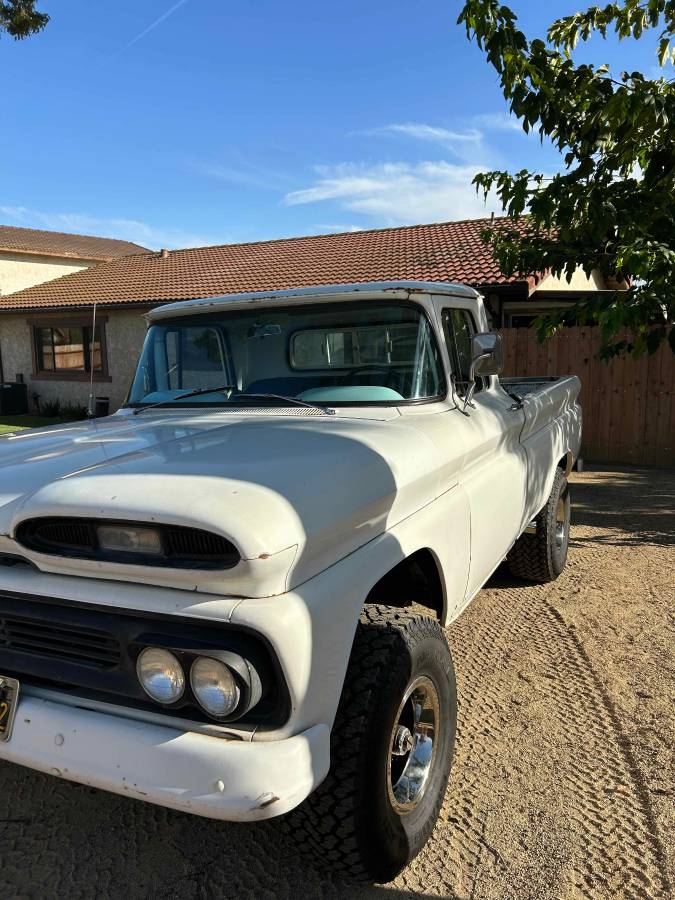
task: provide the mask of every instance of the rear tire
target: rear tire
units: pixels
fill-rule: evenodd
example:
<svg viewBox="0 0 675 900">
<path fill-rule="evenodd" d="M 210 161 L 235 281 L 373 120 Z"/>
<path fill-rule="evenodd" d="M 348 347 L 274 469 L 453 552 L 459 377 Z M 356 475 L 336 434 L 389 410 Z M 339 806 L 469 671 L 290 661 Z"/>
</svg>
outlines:
<svg viewBox="0 0 675 900">
<path fill-rule="evenodd" d="M 393 607 L 366 605 L 358 625 L 342 695 L 331 737 L 331 769 L 325 781 L 287 820 L 296 845 L 310 857 L 315 868 L 326 869 L 346 880 L 384 883 L 392 880 L 420 851 L 431 834 L 443 801 L 452 759 L 456 727 L 456 686 L 452 658 L 438 621 Z"/>
<path fill-rule="evenodd" d="M 534 519 L 534 533 L 522 533 L 507 556 L 507 562 L 512 575 L 537 584 L 549 583 L 557 578 L 565 567 L 568 552 L 570 521 L 570 505 L 569 488 L 566 476 L 562 469 L 557 469 L 550 495 L 546 505 Z"/>
</svg>

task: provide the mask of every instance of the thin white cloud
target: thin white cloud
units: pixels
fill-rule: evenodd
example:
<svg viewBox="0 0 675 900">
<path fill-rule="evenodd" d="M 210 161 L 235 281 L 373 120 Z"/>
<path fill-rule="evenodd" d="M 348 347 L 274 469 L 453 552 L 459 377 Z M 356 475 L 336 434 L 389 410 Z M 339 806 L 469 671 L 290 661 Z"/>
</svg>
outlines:
<svg viewBox="0 0 675 900">
<path fill-rule="evenodd" d="M 156 28 L 177 10 L 188 2 L 188 0 L 179 0 L 173 5 L 124 45 L 113 53 L 108 59 L 111 59 L 125 52 L 145 37 Z"/>
<path fill-rule="evenodd" d="M 473 177 L 481 169 L 480 165 L 459 165 L 443 161 L 423 161 L 414 163 L 401 162 L 370 165 L 355 163 L 317 167 L 317 177 L 310 187 L 285 194 L 284 203 L 290 206 L 334 201 L 340 208 L 366 215 L 377 224 L 392 225 L 481 217 L 500 210 L 500 203 L 491 197 L 486 205 L 471 183 Z"/>
<path fill-rule="evenodd" d="M 421 123 L 403 123 L 401 124 L 392 124 L 372 130 L 370 134 L 375 134 L 407 137 L 411 139 L 439 145 L 460 159 L 466 161 L 475 160 L 477 155 L 482 156 L 486 155 L 482 132 L 474 128 L 463 131 L 457 131 Z"/>
<path fill-rule="evenodd" d="M 289 177 L 277 171 L 245 162 L 232 165 L 199 161 L 191 164 L 191 169 L 198 174 L 222 183 L 239 186 L 273 190 L 281 190 L 287 187 L 289 183 Z"/>
<path fill-rule="evenodd" d="M 284 203 L 290 206 L 332 202 L 340 209 L 365 215 L 376 225 L 391 225 L 479 217 L 501 212 L 501 204 L 493 194 L 485 203 L 472 184 L 472 179 L 480 172 L 500 165 L 503 161 L 499 149 L 486 138 L 491 131 L 521 131 L 517 120 L 504 112 L 474 115 L 464 127 L 454 129 L 419 122 L 395 123 L 369 130 L 366 135 L 403 138 L 436 146 L 442 150 L 442 156 L 452 155 L 453 159 L 405 161 L 369 163 L 357 162 L 315 167 L 316 177 L 308 187 L 285 194 Z"/>
<path fill-rule="evenodd" d="M 318 224 L 312 229 L 318 232 L 335 233 L 343 233 L 347 232 L 354 233 L 359 232 L 364 230 L 363 226 L 341 223 L 332 223 L 328 224 Z"/>
<path fill-rule="evenodd" d="M 497 131 L 510 131 L 524 133 L 518 120 L 507 113 L 499 113 L 478 114 L 470 118 L 465 128 L 454 129 L 423 123 L 395 123 L 372 129 L 365 134 L 373 136 L 401 137 L 437 145 L 463 162 L 469 164 L 491 165 L 496 160 L 496 153 L 486 138 L 486 132 Z"/>
<path fill-rule="evenodd" d="M 472 121 L 474 125 L 487 130 L 508 131 L 514 131 L 525 135 L 520 121 L 509 113 L 497 113 L 479 114 L 473 117 Z"/>
<path fill-rule="evenodd" d="M 118 217 L 104 218 L 76 212 L 57 212 L 41 211 L 18 206 L 0 205 L 0 215 L 5 219 L 5 223 L 28 227 L 108 237 L 131 241 L 152 249 L 164 247 L 169 249 L 223 243 L 228 239 L 221 236 L 215 239 L 213 235 L 195 233 L 179 229 L 157 227 L 142 221 Z"/>
</svg>

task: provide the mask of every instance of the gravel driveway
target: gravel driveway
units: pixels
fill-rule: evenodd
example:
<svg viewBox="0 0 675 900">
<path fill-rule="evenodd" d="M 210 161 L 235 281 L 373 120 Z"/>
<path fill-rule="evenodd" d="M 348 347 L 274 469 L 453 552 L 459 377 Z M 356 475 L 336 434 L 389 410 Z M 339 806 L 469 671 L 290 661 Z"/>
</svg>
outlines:
<svg viewBox="0 0 675 900">
<path fill-rule="evenodd" d="M 296 860 L 273 822 L 254 827 L 211 823 L 0 763 L 0 893 L 2 897 L 112 897 L 401 898 L 406 897 L 555 898 L 666 897 L 672 894 L 675 857 L 673 746 L 675 742 L 675 644 L 673 510 L 675 506 L 675 472 L 618 469 L 574 475 L 572 539 L 568 567 L 557 583 L 544 587 L 521 587 L 500 571 L 448 633 L 456 662 L 461 705 L 458 747 L 448 794 L 433 839 L 423 853 L 394 885 L 356 890 L 323 879 L 320 873 Z"/>
</svg>

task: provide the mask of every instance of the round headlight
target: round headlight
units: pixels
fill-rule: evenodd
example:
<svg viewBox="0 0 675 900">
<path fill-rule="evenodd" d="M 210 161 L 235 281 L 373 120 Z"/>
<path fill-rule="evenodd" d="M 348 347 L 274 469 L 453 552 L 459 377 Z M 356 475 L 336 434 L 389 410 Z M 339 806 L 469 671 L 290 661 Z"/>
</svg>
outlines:
<svg viewBox="0 0 675 900">
<path fill-rule="evenodd" d="M 142 687 L 151 698 L 161 704 L 170 704 L 179 700 L 183 695 L 185 688 L 185 675 L 181 666 L 174 654 L 167 650 L 157 647 L 147 647 L 139 655 L 136 667 L 139 680 Z"/>
<path fill-rule="evenodd" d="M 205 657 L 198 657 L 192 665 L 190 673 L 190 681 L 193 692 L 199 703 L 208 714 L 214 717 L 219 718 L 229 715 L 238 705 L 240 697 L 240 692 L 231 670 L 223 663 L 216 659 Z"/>
</svg>

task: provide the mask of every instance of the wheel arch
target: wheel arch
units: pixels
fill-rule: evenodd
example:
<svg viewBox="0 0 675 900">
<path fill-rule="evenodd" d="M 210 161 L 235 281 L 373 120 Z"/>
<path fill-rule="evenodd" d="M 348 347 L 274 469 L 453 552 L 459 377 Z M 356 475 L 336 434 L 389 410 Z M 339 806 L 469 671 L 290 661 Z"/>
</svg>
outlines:
<svg viewBox="0 0 675 900">
<path fill-rule="evenodd" d="M 441 562 L 435 551 L 429 547 L 422 547 L 407 555 L 379 577 L 366 596 L 363 604 L 385 604 L 389 606 L 404 607 L 417 604 L 432 612 L 441 622 L 445 621 L 447 606 L 447 590 Z"/>
<path fill-rule="evenodd" d="M 332 725 L 339 701 L 359 618 L 366 603 L 394 577 L 390 573 L 399 573 L 413 562 L 420 564 L 429 578 L 437 579 L 431 618 L 439 616 L 441 625 L 446 626 L 455 616 L 466 598 L 470 559 L 470 521 L 468 497 L 460 486 L 456 486 L 314 577 L 281 595 L 243 599 L 235 608 L 230 621 L 266 635 L 279 659 L 292 698 L 292 713 L 285 725 L 273 732 L 256 732 L 255 740 L 276 740 L 299 732 L 318 723 Z M 390 596 L 382 605 L 392 605 Z"/>
<path fill-rule="evenodd" d="M 571 450 L 568 450 L 563 457 L 561 457 L 557 464 L 557 468 L 562 469 L 567 477 L 569 477 L 573 467 L 574 463 L 574 456 Z"/>
</svg>

